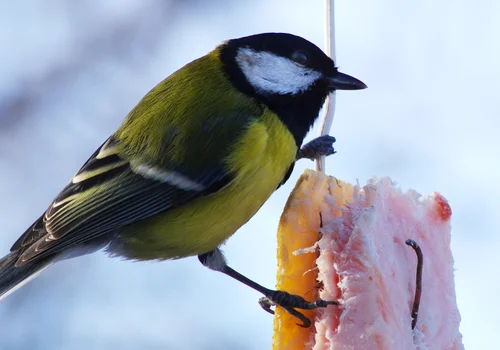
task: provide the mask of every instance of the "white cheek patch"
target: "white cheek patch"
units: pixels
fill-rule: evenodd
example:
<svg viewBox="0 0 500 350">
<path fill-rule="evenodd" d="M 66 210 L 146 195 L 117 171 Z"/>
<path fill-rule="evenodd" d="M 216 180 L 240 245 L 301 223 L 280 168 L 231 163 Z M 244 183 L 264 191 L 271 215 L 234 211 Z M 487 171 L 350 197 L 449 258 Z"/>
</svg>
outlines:
<svg viewBox="0 0 500 350">
<path fill-rule="evenodd" d="M 259 93 L 278 94 L 296 94 L 308 90 L 313 83 L 321 77 L 321 73 L 309 68 L 301 66 L 289 59 L 269 52 L 259 51 L 255 51 L 249 48 L 239 48 L 236 58 L 236 61 L 249 82 Z"/>
</svg>

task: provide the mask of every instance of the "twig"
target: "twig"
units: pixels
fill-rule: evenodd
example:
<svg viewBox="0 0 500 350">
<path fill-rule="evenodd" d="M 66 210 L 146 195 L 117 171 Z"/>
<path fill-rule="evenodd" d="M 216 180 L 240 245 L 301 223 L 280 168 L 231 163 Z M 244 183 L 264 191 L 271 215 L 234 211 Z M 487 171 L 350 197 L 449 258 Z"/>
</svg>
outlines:
<svg viewBox="0 0 500 350">
<path fill-rule="evenodd" d="M 409 239 L 404 242 L 413 248 L 417 256 L 416 284 L 415 296 L 412 311 L 412 322 L 411 324 L 412 330 L 415 328 L 417 321 L 420 303 L 421 294 L 422 288 L 422 276 L 423 260 L 423 256 L 420 246 L 413 240 Z"/>
<path fill-rule="evenodd" d="M 334 0 L 325 0 L 325 51 L 334 61 L 336 60 L 335 49 L 335 33 L 334 4 Z M 328 98 L 327 102 L 325 103 L 324 112 L 320 128 L 320 136 L 329 134 L 334 117 L 336 97 L 335 93 L 332 93 Z M 321 155 L 316 161 L 316 170 L 324 172 L 326 167 L 325 164 L 325 157 Z"/>
</svg>

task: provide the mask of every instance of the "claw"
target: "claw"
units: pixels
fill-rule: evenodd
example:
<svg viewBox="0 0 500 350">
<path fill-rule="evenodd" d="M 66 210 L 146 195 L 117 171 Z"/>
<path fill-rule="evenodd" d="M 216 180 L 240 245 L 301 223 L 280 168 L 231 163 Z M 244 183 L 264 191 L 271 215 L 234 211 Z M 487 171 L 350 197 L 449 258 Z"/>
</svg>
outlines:
<svg viewBox="0 0 500 350">
<path fill-rule="evenodd" d="M 259 302 L 259 305 L 267 312 L 274 315 L 275 311 L 270 308 L 275 305 L 269 298 L 265 297 L 261 297 L 258 302 Z"/>
<path fill-rule="evenodd" d="M 329 305 L 338 305 L 338 301 L 327 301 L 320 299 L 313 302 L 309 302 L 300 296 L 281 291 L 269 291 L 265 297 L 259 299 L 259 303 L 263 309 L 272 314 L 275 313 L 271 310 L 271 306 L 280 306 L 293 316 L 299 319 L 303 323 L 297 323 L 298 326 L 305 328 L 310 327 L 311 323 L 310 319 L 296 309 L 310 310 L 318 308 L 325 308 Z"/>
<path fill-rule="evenodd" d="M 324 135 L 314 139 L 303 146 L 302 146 L 297 155 L 297 159 L 301 159 L 305 158 L 313 160 L 321 156 L 328 156 L 337 152 L 334 149 L 333 144 L 337 140 L 332 136 L 328 135 Z"/>
<path fill-rule="evenodd" d="M 293 316 L 301 320 L 303 322 L 301 323 L 295 323 L 300 327 L 305 328 L 309 328 L 311 325 L 311 320 L 303 314 L 300 312 L 292 308 L 285 308 L 286 311 Z"/>
</svg>

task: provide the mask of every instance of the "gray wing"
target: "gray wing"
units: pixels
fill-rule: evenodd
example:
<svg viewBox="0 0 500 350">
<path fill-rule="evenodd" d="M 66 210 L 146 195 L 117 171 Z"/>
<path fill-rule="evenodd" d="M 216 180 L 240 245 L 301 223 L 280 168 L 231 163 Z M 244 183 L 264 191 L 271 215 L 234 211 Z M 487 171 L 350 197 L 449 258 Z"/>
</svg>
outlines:
<svg viewBox="0 0 500 350">
<path fill-rule="evenodd" d="M 53 202 L 44 214 L 16 241 L 10 250 L 20 255 L 16 265 L 19 266 L 39 258 L 57 253 L 69 247 L 88 242 L 116 229 L 167 210 L 183 205 L 194 199 L 217 191 L 229 183 L 232 177 L 215 161 L 203 171 L 186 175 L 178 170 L 169 170 L 131 162 L 119 157 L 116 145 L 119 141 L 111 137 L 95 152 Z"/>
</svg>

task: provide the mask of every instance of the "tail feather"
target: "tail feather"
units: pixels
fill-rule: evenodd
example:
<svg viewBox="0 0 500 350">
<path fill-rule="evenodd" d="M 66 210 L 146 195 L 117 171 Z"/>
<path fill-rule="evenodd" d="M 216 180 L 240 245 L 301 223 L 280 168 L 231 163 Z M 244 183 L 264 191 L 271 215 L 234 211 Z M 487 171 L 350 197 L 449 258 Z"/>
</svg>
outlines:
<svg viewBox="0 0 500 350">
<path fill-rule="evenodd" d="M 17 252 L 11 252 L 11 253 L 0 259 L 0 301 L 16 290 L 32 280 L 40 274 L 41 272 L 52 264 L 52 258 L 48 257 L 43 259 L 38 259 L 25 265 L 16 267 L 15 265 L 19 256 Z"/>
</svg>

